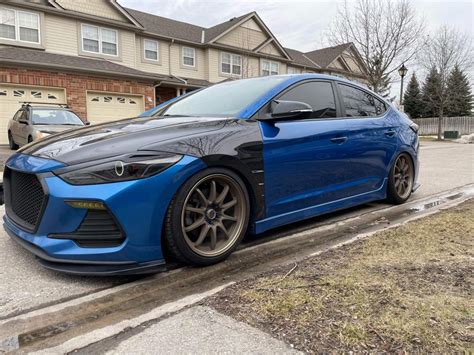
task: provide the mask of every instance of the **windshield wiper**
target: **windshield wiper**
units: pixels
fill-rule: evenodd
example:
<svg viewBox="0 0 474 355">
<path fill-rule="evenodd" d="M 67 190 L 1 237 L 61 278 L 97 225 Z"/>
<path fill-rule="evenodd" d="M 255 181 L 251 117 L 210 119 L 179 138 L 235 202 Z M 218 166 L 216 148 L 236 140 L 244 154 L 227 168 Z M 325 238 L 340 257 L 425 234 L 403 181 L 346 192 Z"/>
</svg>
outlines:
<svg viewBox="0 0 474 355">
<path fill-rule="evenodd" d="M 191 117 L 193 116 L 185 115 L 178 115 L 170 114 L 166 114 L 160 117 Z"/>
</svg>

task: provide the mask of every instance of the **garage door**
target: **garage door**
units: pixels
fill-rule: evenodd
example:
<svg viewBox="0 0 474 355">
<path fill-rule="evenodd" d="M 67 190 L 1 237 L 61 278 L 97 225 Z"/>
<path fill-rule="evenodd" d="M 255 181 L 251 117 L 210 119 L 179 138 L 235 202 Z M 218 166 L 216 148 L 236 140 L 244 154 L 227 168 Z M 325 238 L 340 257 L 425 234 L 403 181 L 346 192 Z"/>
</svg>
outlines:
<svg viewBox="0 0 474 355">
<path fill-rule="evenodd" d="M 144 111 L 144 97 L 139 95 L 125 95 L 113 93 L 93 92 L 87 92 L 87 112 L 88 120 L 92 123 L 99 123 L 116 120 L 122 118 L 135 117 Z"/>
<path fill-rule="evenodd" d="M 8 121 L 13 117 L 15 113 L 21 106 L 21 102 L 34 102 L 57 103 L 66 103 L 65 98 L 65 93 L 64 89 L 39 87 L 19 86 L 0 84 L 0 144 L 8 144 L 7 133 L 7 129 Z"/>
</svg>

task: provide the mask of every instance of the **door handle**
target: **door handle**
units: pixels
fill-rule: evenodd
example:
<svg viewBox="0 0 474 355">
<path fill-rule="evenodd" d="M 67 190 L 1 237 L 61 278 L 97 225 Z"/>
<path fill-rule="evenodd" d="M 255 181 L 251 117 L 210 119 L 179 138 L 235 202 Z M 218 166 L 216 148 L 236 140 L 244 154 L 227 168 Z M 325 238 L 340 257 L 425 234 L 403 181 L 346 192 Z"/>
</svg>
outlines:
<svg viewBox="0 0 474 355">
<path fill-rule="evenodd" d="M 396 131 L 391 129 L 392 130 L 388 130 L 383 133 L 388 137 L 393 137 L 396 133 Z"/>
<path fill-rule="evenodd" d="M 346 137 L 335 137 L 330 139 L 332 143 L 342 144 L 346 142 L 348 138 Z"/>
</svg>

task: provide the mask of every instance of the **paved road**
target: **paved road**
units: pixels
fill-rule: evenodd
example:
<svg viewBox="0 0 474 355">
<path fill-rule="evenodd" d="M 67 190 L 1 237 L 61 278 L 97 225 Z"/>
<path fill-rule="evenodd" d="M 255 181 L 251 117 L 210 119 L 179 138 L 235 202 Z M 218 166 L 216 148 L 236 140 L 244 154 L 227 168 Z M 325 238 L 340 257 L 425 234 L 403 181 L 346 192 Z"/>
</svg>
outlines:
<svg viewBox="0 0 474 355">
<path fill-rule="evenodd" d="M 101 289 L 111 287 L 127 280 L 116 278 L 98 278 L 76 277 L 55 273 L 41 268 L 31 255 L 18 246 L 1 230 L 0 235 L 0 286 L 0 318 L 19 313 L 61 300 L 86 294 Z M 474 145 L 463 145 L 452 143 L 425 142 L 422 144 L 420 181 L 422 185 L 413 198 L 419 198 L 474 182 Z M 0 211 L 0 215 L 4 214 L 3 207 Z"/>
</svg>

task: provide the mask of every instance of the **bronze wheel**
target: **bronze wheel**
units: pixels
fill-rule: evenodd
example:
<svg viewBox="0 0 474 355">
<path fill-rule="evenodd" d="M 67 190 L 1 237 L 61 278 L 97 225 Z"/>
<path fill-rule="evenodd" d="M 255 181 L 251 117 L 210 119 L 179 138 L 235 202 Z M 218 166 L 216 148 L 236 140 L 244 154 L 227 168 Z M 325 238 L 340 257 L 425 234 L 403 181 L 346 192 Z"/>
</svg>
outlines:
<svg viewBox="0 0 474 355">
<path fill-rule="evenodd" d="M 246 232 L 250 210 L 249 198 L 245 184 L 234 172 L 223 168 L 209 168 L 191 177 L 178 191 L 168 210 L 167 219 L 165 226 L 165 234 L 168 252 L 177 259 L 187 263 L 198 265 L 209 265 L 225 259 L 239 244 Z"/>
<path fill-rule="evenodd" d="M 193 188 L 188 195 L 183 206 L 181 223 L 183 235 L 190 248 L 199 255 L 208 257 L 217 256 L 225 252 L 234 245 L 235 241 L 240 235 L 244 226 L 245 205 L 244 194 L 238 183 L 228 176 L 220 174 L 214 174 L 201 179 Z"/>
</svg>

